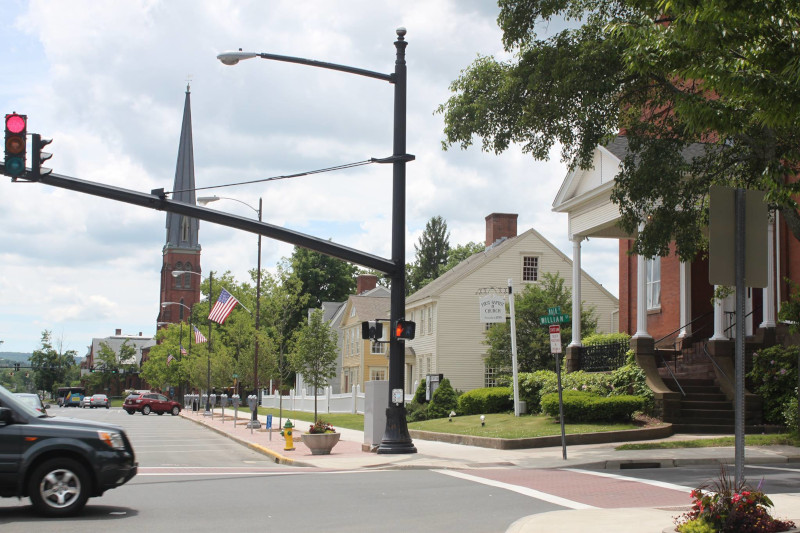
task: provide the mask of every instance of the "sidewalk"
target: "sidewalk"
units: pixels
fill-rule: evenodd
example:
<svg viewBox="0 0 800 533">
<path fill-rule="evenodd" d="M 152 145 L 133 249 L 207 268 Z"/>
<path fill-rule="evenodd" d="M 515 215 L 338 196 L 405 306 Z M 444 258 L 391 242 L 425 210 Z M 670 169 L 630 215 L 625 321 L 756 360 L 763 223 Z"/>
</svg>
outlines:
<svg viewBox="0 0 800 533">
<path fill-rule="evenodd" d="M 363 432 L 337 428 L 342 437 L 330 455 L 314 455 L 296 438 L 294 451 L 284 450 L 285 440 L 280 434 L 277 417 L 273 418 L 273 432 L 265 431 L 266 416 L 259 416 L 262 426 L 259 431 L 246 428 L 250 415 L 240 411 L 237 422 L 231 409 L 226 409 L 223 421 L 219 407 L 212 417 L 203 416 L 203 412 L 182 411 L 181 416 L 208 427 L 274 459 L 276 463 L 292 466 L 330 470 L 379 469 L 466 469 L 515 467 L 530 468 L 601 468 L 617 473 L 622 463 L 659 463 L 662 467 L 727 463 L 734 464 L 734 448 L 685 448 L 681 449 L 617 451 L 614 444 L 571 445 L 567 447 L 567 460 L 563 460 L 561 447 L 512 450 L 502 450 L 415 439 L 413 443 L 418 452 L 414 454 L 379 454 L 362 451 Z M 566 510 L 529 516 L 519 520 L 507 530 L 511 533 L 613 531 L 620 533 L 658 532 L 674 526 L 673 518 L 688 510 L 688 493 L 686 509 L 600 509 Z M 800 466 L 800 448 L 785 446 L 747 447 L 745 455 L 746 464 Z M 797 493 L 770 495 L 775 505 L 773 515 L 794 520 L 800 526 L 800 485 Z M 293 420 L 295 437 L 300 436 L 310 423 Z M 688 440 L 694 436 L 680 435 L 665 440 Z M 624 524 L 619 518 L 624 511 Z"/>
</svg>

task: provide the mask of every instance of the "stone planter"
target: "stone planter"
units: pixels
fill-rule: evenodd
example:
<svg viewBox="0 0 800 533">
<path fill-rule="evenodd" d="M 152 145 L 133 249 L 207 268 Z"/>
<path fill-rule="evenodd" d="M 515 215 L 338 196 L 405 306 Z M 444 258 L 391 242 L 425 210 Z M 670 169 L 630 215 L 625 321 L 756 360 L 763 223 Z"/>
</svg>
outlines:
<svg viewBox="0 0 800 533">
<path fill-rule="evenodd" d="M 301 437 L 301 442 L 311 451 L 312 455 L 325 455 L 329 454 L 340 438 L 340 433 L 322 433 L 318 434 L 304 433 Z"/>
</svg>

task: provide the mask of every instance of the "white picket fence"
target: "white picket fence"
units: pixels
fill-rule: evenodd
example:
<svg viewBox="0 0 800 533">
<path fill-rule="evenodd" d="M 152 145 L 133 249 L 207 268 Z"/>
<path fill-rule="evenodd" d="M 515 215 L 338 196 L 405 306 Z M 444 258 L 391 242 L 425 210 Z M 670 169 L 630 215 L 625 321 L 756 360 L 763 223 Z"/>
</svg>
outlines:
<svg viewBox="0 0 800 533">
<path fill-rule="evenodd" d="M 351 413 L 364 414 L 365 408 L 365 393 L 361 391 L 360 386 L 353 386 L 350 393 L 340 394 L 332 394 L 332 387 L 327 387 L 322 394 L 316 396 L 317 405 L 316 409 L 318 413 Z M 279 408 L 297 411 L 314 412 L 315 396 L 304 392 L 291 390 L 289 394 L 282 397 L 278 394 L 270 395 L 266 394 L 262 395 L 261 406 L 268 408 Z M 413 399 L 413 395 L 405 394 L 405 402 L 408 403 Z"/>
</svg>

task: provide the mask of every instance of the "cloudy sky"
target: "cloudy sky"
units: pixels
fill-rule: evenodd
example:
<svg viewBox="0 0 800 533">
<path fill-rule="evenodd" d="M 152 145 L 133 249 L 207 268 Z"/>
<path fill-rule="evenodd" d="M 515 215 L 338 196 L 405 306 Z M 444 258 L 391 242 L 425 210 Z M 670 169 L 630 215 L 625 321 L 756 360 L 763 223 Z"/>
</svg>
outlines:
<svg viewBox="0 0 800 533">
<path fill-rule="evenodd" d="M 199 187 L 252 180 L 392 155 L 392 85 L 381 81 L 321 69 L 254 59 L 229 68 L 214 59 L 219 52 L 235 49 L 303 57 L 388 73 L 394 70 L 396 27 L 407 27 L 408 97 L 408 151 L 417 157 L 407 168 L 407 261 L 414 259 L 414 246 L 429 218 L 440 214 L 448 223 L 451 245 L 485 240 L 485 216 L 493 212 L 518 213 L 520 233 L 532 226 L 570 257 L 566 215 L 551 213 L 551 204 L 567 171 L 556 150 L 549 162 L 537 162 L 514 147 L 503 155 L 484 154 L 478 149 L 441 151 L 443 119 L 433 111 L 449 97 L 449 84 L 478 54 L 503 56 L 496 4 L 486 0 L 409 0 L 391 3 L 371 0 L 241 1 L 211 0 L 3 0 L 0 4 L 0 70 L 5 74 L 0 89 L 1 111 L 28 114 L 28 130 L 52 139 L 50 167 L 57 173 L 145 192 L 158 188 L 172 189 L 186 85 L 190 80 L 196 181 Z M 153 335 L 157 318 L 166 214 L 38 184 L 13 183 L 3 176 L 0 185 L 0 351 L 32 351 L 38 347 L 42 330 L 51 330 L 56 341 L 84 356 L 92 338 L 122 333 Z M 265 221 L 386 257 L 390 257 L 391 203 L 391 166 L 369 165 L 345 171 L 198 193 L 233 197 L 256 207 L 263 197 Z M 201 222 L 202 272 L 229 270 L 242 281 L 256 262 L 256 236 Z M 593 240 L 583 245 L 583 268 L 617 295 L 616 241 Z M 291 245 L 264 239 L 262 263 L 270 269 L 291 253 Z M 244 216 L 255 214 L 237 202 L 219 201 L 212 207 Z"/>
</svg>

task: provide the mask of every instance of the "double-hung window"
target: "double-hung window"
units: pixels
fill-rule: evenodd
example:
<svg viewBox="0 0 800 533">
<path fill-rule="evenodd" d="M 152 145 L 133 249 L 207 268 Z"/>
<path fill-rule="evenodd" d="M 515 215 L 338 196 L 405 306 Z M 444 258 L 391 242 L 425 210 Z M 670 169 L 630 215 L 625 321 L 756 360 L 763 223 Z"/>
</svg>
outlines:
<svg viewBox="0 0 800 533">
<path fill-rule="evenodd" d="M 656 257 L 645 260 L 646 278 L 646 298 L 647 310 L 651 310 L 660 309 L 660 286 L 661 282 L 660 269 L 660 257 Z"/>
</svg>

